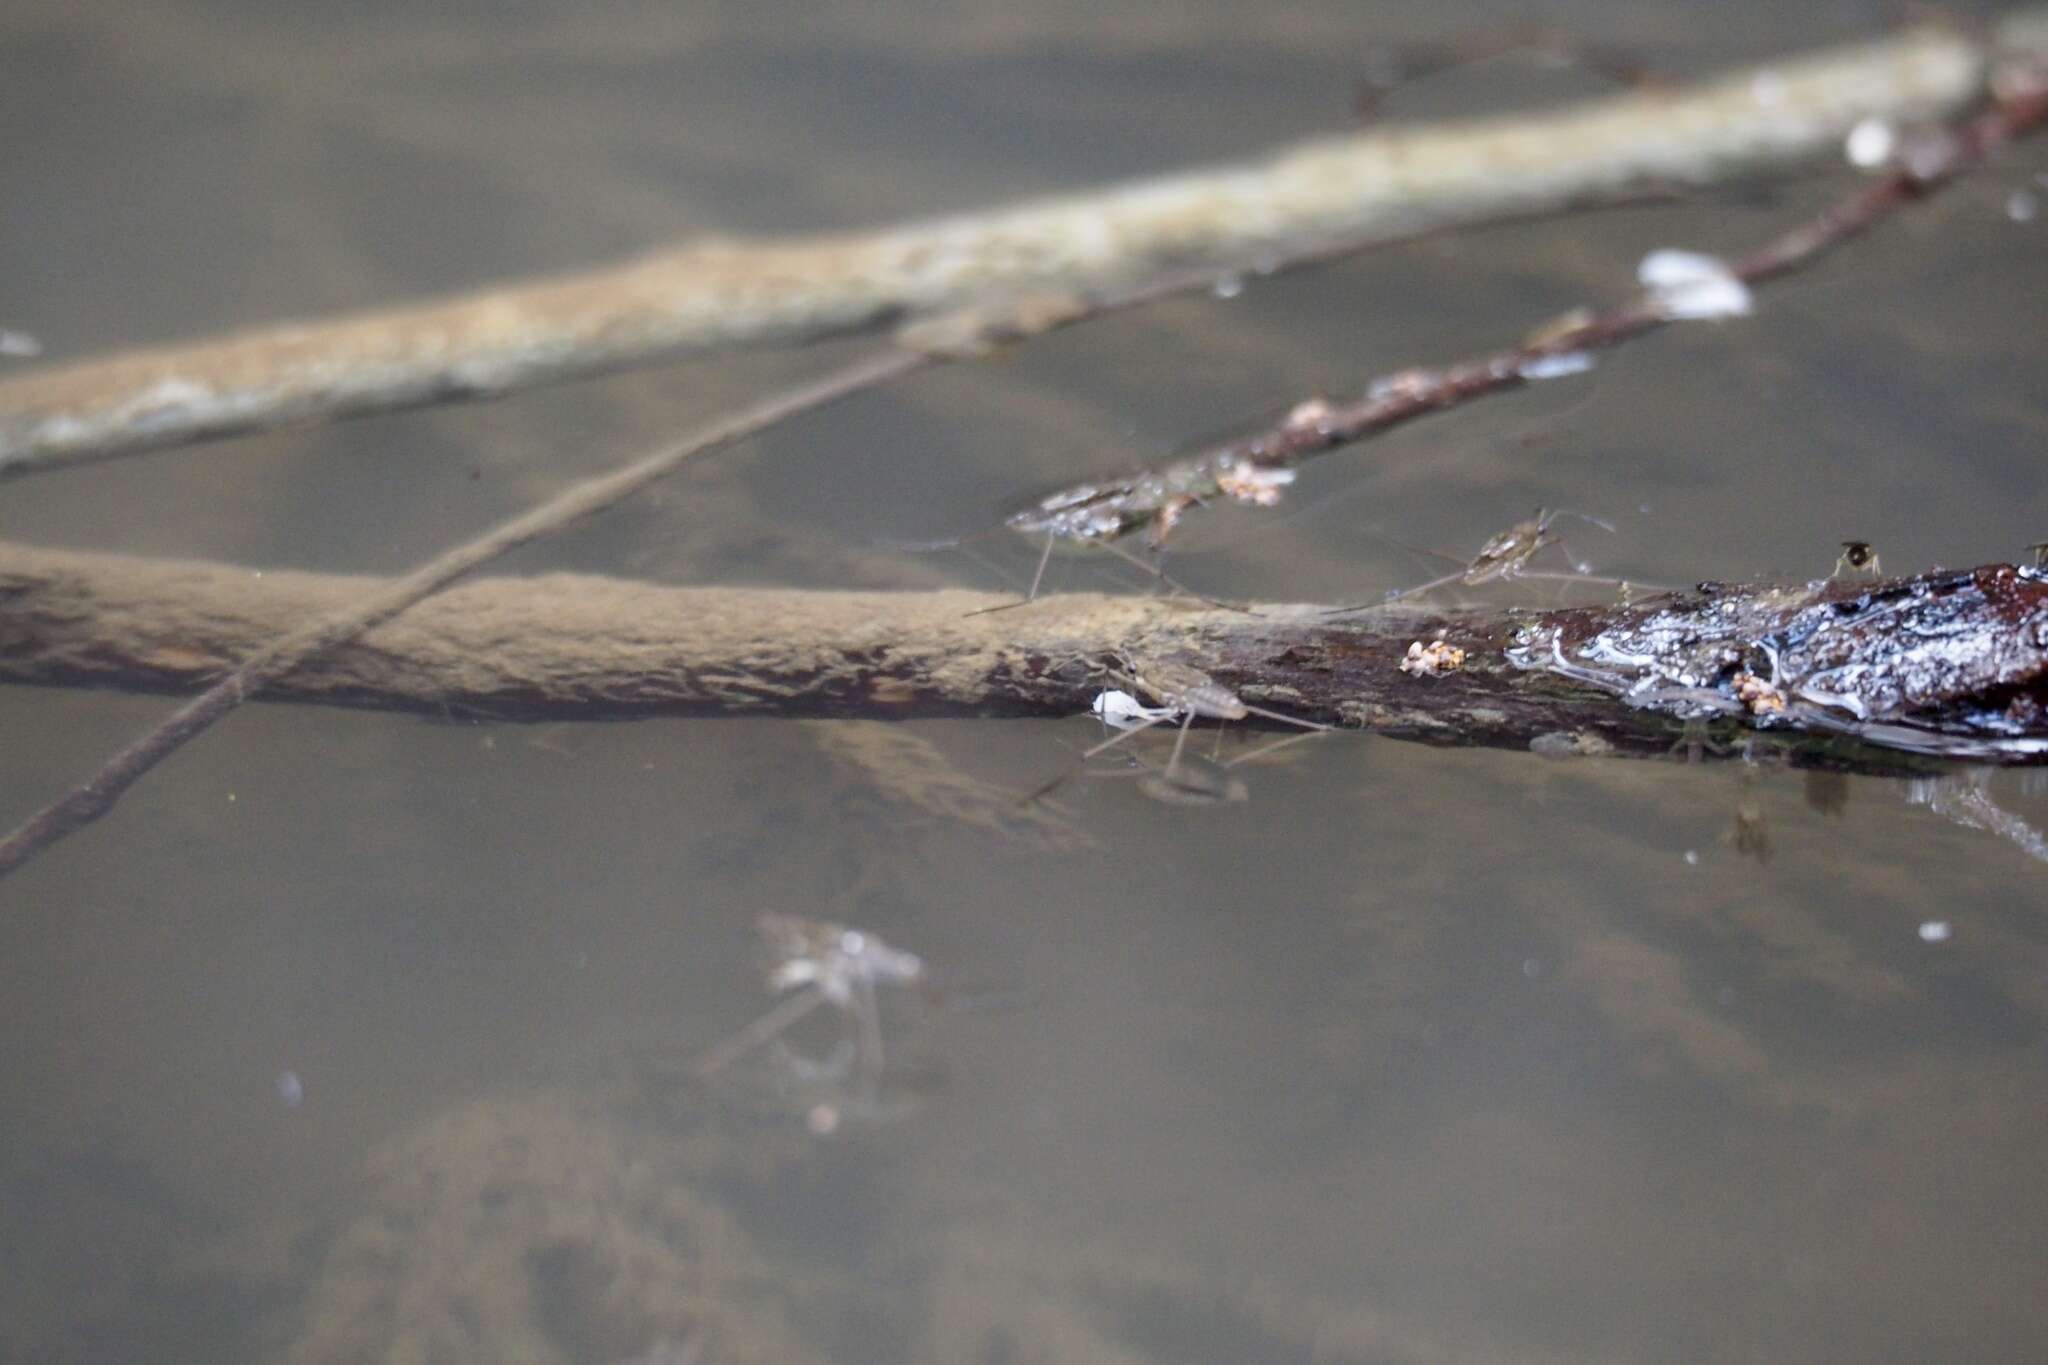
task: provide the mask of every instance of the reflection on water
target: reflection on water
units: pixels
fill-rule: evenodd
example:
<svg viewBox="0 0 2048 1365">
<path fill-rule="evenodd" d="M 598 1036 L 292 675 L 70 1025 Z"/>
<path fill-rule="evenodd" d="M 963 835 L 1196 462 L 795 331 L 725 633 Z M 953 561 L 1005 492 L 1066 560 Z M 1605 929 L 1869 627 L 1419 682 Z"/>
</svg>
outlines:
<svg viewBox="0 0 2048 1365">
<path fill-rule="evenodd" d="M 2040 843 L 2048 789 L 2010 772 L 1915 786 L 1742 764 L 1452 752 L 1333 735 L 1240 766 L 1253 736 L 1201 757 L 1250 800 L 1161 805 L 1129 781 L 1071 781 L 1038 807 L 1015 800 L 1102 734 L 1094 721 L 883 726 L 738 721 L 515 729 L 257 706 L 179 757 L 103 823 L 0 887 L 0 1359 L 641 1362 L 2025 1360 L 2047 1333 L 2048 935 Z M 749 7 L 689 14 L 393 10 L 359 31 L 317 8 L 210 12 L 162 1 L 112 10 L 17 6 L 0 52 L 18 175 L 0 244 L 16 284 L 5 321 L 59 355 L 597 259 L 697 226 L 831 225 L 1231 153 L 1342 118 L 1354 7 L 1277 20 L 1218 5 L 1157 19 L 1006 4 L 943 34 L 909 10 L 855 33 L 786 34 Z M 1536 505 L 1584 507 L 1621 528 L 1603 569 L 1653 581 L 1826 571 L 1843 539 L 1867 535 L 1895 568 L 2011 556 L 2041 534 L 2040 392 L 2039 235 L 2003 208 L 2042 156 L 2031 151 L 1733 323 L 1663 337 L 1497 415 L 1473 411 L 1305 471 L 1278 532 L 1219 515 L 1174 564 L 1204 592 L 1358 601 L 1420 576 L 1401 542 L 1467 547 Z M 1613 284 L 1655 246 L 1735 250 L 1787 222 L 1809 190 L 1772 204 L 1720 201 L 1486 234 L 1104 323 L 801 426 L 521 562 L 683 579 L 916 584 L 981 567 L 876 553 L 870 540 L 946 533 L 1143 431 L 1181 440 L 1325 387 L 1491 343 Z M 479 407 L 256 438 L 9 486 L 0 535 L 53 543 L 383 572 L 816 357 L 749 357 L 597 382 Z M 768 1007 L 756 927 L 765 911 L 858 927 L 923 968 L 882 996 L 885 1048 L 830 1008 L 705 1077 L 693 1063 Z M 10 820 L 162 711 L 152 699 L 15 691 L 0 696 Z M 1630 7 L 1624 36 L 1694 68 L 1829 35 L 1756 13 L 1702 36 L 1681 7 Z M 1442 34 L 1459 16 L 1391 7 L 1390 30 Z"/>
</svg>

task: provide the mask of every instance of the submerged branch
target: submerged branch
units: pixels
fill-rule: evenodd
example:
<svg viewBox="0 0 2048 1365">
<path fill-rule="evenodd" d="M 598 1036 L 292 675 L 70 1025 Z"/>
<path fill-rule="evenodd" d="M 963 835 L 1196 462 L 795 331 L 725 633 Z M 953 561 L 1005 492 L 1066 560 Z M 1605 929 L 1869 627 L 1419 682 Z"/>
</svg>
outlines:
<svg viewBox="0 0 2048 1365">
<path fill-rule="evenodd" d="M 607 719 L 678 715 L 841 716 L 889 719 L 1082 714 L 1100 683 L 1081 662 L 1114 654 L 1192 664 L 1257 704 L 1397 738 L 1575 754 L 1663 755 L 1689 724 L 1717 743 L 1757 730 L 1776 737 L 1796 761 L 1879 773 L 1914 769 L 1913 752 L 2007 762 L 2036 762 L 2048 746 L 2048 583 L 2037 570 L 1994 566 L 1881 581 L 1704 589 L 1628 606 L 1443 612 L 1405 604 L 1335 621 L 1320 608 L 1271 605 L 1246 615 L 1147 597 L 1071 595 L 995 616 L 967 614 L 1005 599 L 973 592 L 875 593 L 668 587 L 574 575 L 470 581 L 270 682 L 266 698 L 505 721 Z M 295 624 L 380 592 L 378 580 L 0 546 L 0 680 L 177 693 L 196 690 Z M 1438 674 L 1402 665 L 1413 642 L 1439 638 L 1465 653 L 1460 665 Z"/>
<path fill-rule="evenodd" d="M 0 840 L 0 877 L 107 812 L 127 789 L 165 758 L 275 680 L 313 658 L 390 619 L 454 581 L 517 548 L 611 506 L 692 461 L 769 428 L 794 415 L 820 408 L 931 363 L 924 354 L 898 349 L 867 357 L 713 422 L 618 469 L 575 483 L 543 504 L 508 519 L 399 578 L 383 580 L 324 611 L 276 621 L 265 637 L 249 641 L 231 665 L 212 670 L 206 689 L 107 760 L 90 778 L 43 808 Z M 0 603 L 12 595 L 0 588 Z"/>
<path fill-rule="evenodd" d="M 1578 309 L 1534 330 L 1514 345 L 1448 365 L 1406 369 L 1377 378 L 1360 399 L 1335 403 L 1319 397 L 1302 400 L 1275 426 L 1135 472 L 1097 478 L 1050 493 L 1008 517 L 1005 525 L 1028 535 L 1102 544 L 1143 529 L 1156 549 L 1189 510 L 1229 498 L 1263 507 L 1276 504 L 1293 466 L 1396 429 L 1428 415 L 1592 366 L 1593 355 L 1701 313 L 1687 311 L 1685 299 L 1655 286 L 1607 310 Z M 1803 268 L 1981 163 L 2007 143 L 2048 125 L 2048 57 L 2003 66 L 1993 107 L 1953 128 L 1918 130 L 1887 171 L 1859 190 L 1725 266 L 1713 261 L 1724 283 L 1738 293 Z"/>
<path fill-rule="evenodd" d="M 1432 127 L 1392 128 L 1305 144 L 1258 164 L 1196 172 L 978 214 L 834 238 L 704 242 L 616 267 L 386 311 L 81 362 L 0 382 L 0 477 L 254 429 L 503 393 L 568 377 L 641 364 L 691 349 L 801 342 L 1044 290 L 1119 292 L 1164 270 L 1241 268 L 1272 256 L 1300 256 L 1320 241 L 1371 242 L 1640 194 L 1645 187 L 1708 183 L 1828 151 L 1861 118 L 1916 119 L 1946 114 L 1984 95 L 1990 44 L 1967 33 L 1930 28 L 1843 50 L 1740 72 L 1680 91 L 1641 92 L 1560 111 Z M 2037 43 L 2035 20 L 2008 21 L 1999 42 Z"/>
</svg>

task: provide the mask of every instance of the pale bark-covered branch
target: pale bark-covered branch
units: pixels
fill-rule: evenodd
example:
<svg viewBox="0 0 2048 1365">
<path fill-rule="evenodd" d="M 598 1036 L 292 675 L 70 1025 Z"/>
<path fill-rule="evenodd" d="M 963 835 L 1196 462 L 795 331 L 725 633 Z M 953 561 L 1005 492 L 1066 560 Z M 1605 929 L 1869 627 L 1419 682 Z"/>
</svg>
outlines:
<svg viewBox="0 0 2048 1365">
<path fill-rule="evenodd" d="M 1361 244 L 1757 171 L 1829 150 L 1861 118 L 1915 119 L 1947 113 L 1983 95 L 1989 48 L 1982 38 L 1956 31 L 1920 28 L 1883 41 L 1743 71 L 1684 90 L 1635 93 L 1553 113 L 1437 126 L 1386 129 L 1306 144 L 1259 163 L 1191 173 L 994 211 L 834 238 L 704 242 L 615 267 L 344 319 L 315 322 L 32 372 L 0 383 L 0 477 L 250 429 L 490 394 L 708 347 L 802 341 L 911 317 L 946 314 L 1033 290 L 1123 291 L 1161 271 L 1251 266 L 1266 257 L 1298 257 L 1321 241 Z M 2007 23 L 2002 40 L 2039 43 L 2038 20 Z"/>
<path fill-rule="evenodd" d="M 269 682 L 264 698 L 407 711 L 461 719 L 588 720 L 680 715 L 847 716 L 887 718 L 1079 714 L 1103 682 L 1081 663 L 1111 657 L 1189 662 L 1253 701 L 1309 718 L 1407 739 L 1588 754 L 1664 754 L 1683 723 L 1616 691 L 1509 659 L 1516 641 L 1558 639 L 1561 660 L 1598 630 L 1639 628 L 1646 608 L 1606 606 L 1538 612 L 1489 609 L 1448 612 L 1405 604 L 1335 621 L 1317 606 L 1262 605 L 1250 614 L 1149 597 L 1060 595 L 1006 613 L 967 614 L 1011 599 L 971 592 L 873 593 L 666 587 L 581 575 L 469 581 Z M 293 626 L 380 592 L 383 580 L 64 552 L 0 543 L 0 681 L 183 693 L 199 689 Z M 1980 580 L 1995 590 L 1955 619 L 1942 643 L 1947 697 L 1909 697 L 1914 712 L 1996 704 L 2039 732 L 2048 657 L 2048 584 L 2034 573 L 1995 568 L 1905 580 L 1728 592 L 1711 609 L 1746 601 L 1767 617 L 1756 629 L 1785 628 L 1801 607 L 1847 623 L 1826 648 L 1864 649 L 1864 660 L 1918 687 L 1878 604 L 1958 597 Z M 1842 723 L 1772 733 L 1797 761 L 1897 772 L 1915 760 L 1857 743 Z M 1434 676 L 1400 667 L 1411 643 L 1440 636 L 1466 651 L 1462 667 Z M 1730 731 L 1784 712 L 1736 704 L 1728 686 L 1705 714 Z M 1970 646 L 1986 655 L 1986 672 L 1965 680 L 1952 671 Z M 1860 604 L 1871 624 L 1862 635 L 1838 600 Z M 1680 700 L 1715 700 L 1703 684 Z M 1788 676 L 1780 690 L 1796 709 L 1796 689 Z M 1927 617 L 1916 617 L 1909 634 L 1928 635 Z"/>
<path fill-rule="evenodd" d="M 233 668 L 219 671 L 205 690 L 109 759 L 92 777 L 44 808 L 0 840 L 0 876 L 23 863 L 38 850 L 104 814 L 130 786 L 181 745 L 201 733 L 249 697 L 305 661 L 388 620 L 452 582 L 520 546 L 610 506 L 691 461 L 802 412 L 812 411 L 930 363 L 926 355 L 894 348 L 860 360 L 711 423 L 616 470 L 571 485 L 540 506 L 510 518 L 397 579 L 377 583 L 372 590 L 315 615 L 281 623 L 267 641 L 255 643 Z"/>
<path fill-rule="evenodd" d="M 1654 287 L 1623 303 L 1603 309 L 1581 308 L 1555 318 L 1506 348 L 1441 367 L 1413 367 L 1381 376 L 1358 399 L 1332 402 L 1318 395 L 1298 401 L 1276 425 L 1164 463 L 1059 489 L 1006 518 L 1006 525 L 1025 534 L 1102 544 L 1144 527 L 1155 549 L 1191 509 L 1227 499 L 1271 506 L 1288 478 L 1269 477 L 1307 460 L 1376 436 L 1422 417 L 1534 382 L 1560 363 L 1568 374 L 1591 364 L 1593 355 L 1697 314 Z M 1760 285 L 1801 268 L 1985 162 L 2011 141 L 2048 124 L 2048 57 L 2004 65 L 1990 108 L 1946 128 L 1917 130 L 1912 150 L 1894 156 L 1888 171 L 1760 247 L 1716 268 L 1727 277 L 1715 287 Z"/>
</svg>

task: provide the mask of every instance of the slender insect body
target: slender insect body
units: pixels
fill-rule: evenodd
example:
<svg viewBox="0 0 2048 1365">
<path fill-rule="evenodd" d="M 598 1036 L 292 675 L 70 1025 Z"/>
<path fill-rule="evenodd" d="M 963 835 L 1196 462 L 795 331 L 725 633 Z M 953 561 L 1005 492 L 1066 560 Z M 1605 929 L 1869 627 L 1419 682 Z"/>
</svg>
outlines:
<svg viewBox="0 0 2048 1365">
<path fill-rule="evenodd" d="M 1212 450 L 1124 477 L 1078 483 L 1044 496 L 1006 517 L 1002 525 L 1027 537 L 1044 538 L 1037 566 L 1023 601 L 982 611 L 1004 610 L 1035 601 L 1055 545 L 1062 541 L 1108 551 L 1165 584 L 1211 606 L 1242 611 L 1242 607 L 1198 594 L 1116 542 L 1142 529 L 1145 546 L 1156 558 L 1186 513 L 1216 501 L 1233 501 L 1260 507 L 1274 507 L 1295 475 L 1286 465 L 1300 454 L 1292 448 L 1311 438 L 1324 441 L 1319 425 L 1328 411 L 1327 403 L 1300 404 L 1284 429 L 1287 437 L 1269 449 L 1263 442 Z"/>
<path fill-rule="evenodd" d="M 1325 732 L 1329 726 L 1247 704 L 1239 695 L 1199 669 L 1170 660 L 1143 661 L 1120 655 L 1112 664 L 1098 666 L 1101 673 L 1160 704 L 1155 708 L 1142 708 L 1122 693 L 1100 694 L 1091 709 L 1109 724 L 1112 711 L 1128 716 L 1139 710 L 1147 713 L 1115 735 L 1083 752 L 1078 763 L 1025 796 L 1026 805 L 1051 793 L 1095 757 L 1158 724 L 1176 719 L 1180 720 L 1173 749 L 1165 768 L 1154 777 L 1165 787 L 1174 787 L 1181 773 L 1186 739 L 1196 718 L 1232 722 L 1256 715 L 1297 726 L 1307 733 Z M 1109 702 L 1112 696 L 1124 696 L 1124 703 Z"/>
<path fill-rule="evenodd" d="M 1170 660 L 1131 665 L 1126 676 L 1128 682 L 1152 697 L 1163 706 L 1186 712 L 1204 719 L 1242 720 L 1252 713 L 1240 697 L 1200 670 Z"/>
<path fill-rule="evenodd" d="M 1552 514 L 1540 512 L 1537 518 L 1519 523 L 1487 540 L 1461 575 L 1462 582 L 1474 585 L 1494 580 L 1514 577 L 1540 549 L 1557 542 L 1548 529 Z"/>
<path fill-rule="evenodd" d="M 1562 545 L 1562 540 L 1550 528 L 1559 516 L 1572 516 L 1611 532 L 1616 528 L 1604 520 L 1582 513 L 1558 509 L 1539 508 L 1534 516 L 1513 525 L 1488 539 L 1465 567 L 1410 588 L 1390 591 L 1380 603 L 1357 604 L 1331 610 L 1328 615 L 1346 614 L 1419 596 L 1453 583 L 1475 586 L 1524 578 L 1567 578 L 1590 582 L 1613 582 L 1589 576 L 1586 566 L 1573 562 L 1573 574 L 1530 573 L 1527 566 L 1537 553 L 1551 545 Z"/>
<path fill-rule="evenodd" d="M 1535 516 L 1498 533 L 1484 544 L 1461 576 L 1463 582 L 1470 585 L 1520 576 L 1531 559 L 1544 548 L 1563 543 L 1550 529 L 1559 516 L 1572 516 L 1611 532 L 1615 529 L 1610 523 L 1583 513 L 1558 509 L 1539 508 Z"/>
</svg>

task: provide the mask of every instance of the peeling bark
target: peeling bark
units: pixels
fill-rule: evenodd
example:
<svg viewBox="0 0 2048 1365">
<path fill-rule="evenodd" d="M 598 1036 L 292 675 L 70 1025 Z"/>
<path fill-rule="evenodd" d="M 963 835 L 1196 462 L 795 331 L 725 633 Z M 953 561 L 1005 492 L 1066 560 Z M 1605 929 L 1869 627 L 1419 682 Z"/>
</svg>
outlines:
<svg viewBox="0 0 2048 1365">
<path fill-rule="evenodd" d="M 1925 769 L 1930 754 L 2030 763 L 2048 743 L 2048 583 L 2037 570 L 1998 566 L 1875 582 L 1739 588 L 1722 585 L 1625 607 L 1444 611 L 1406 604 L 1335 619 L 1313 605 L 1265 605 L 1248 614 L 1147 597 L 1064 595 L 996 614 L 967 614 L 1014 599 L 962 591 L 883 593 L 667 587 L 575 575 L 479 580 L 456 588 L 294 670 L 262 693 L 269 698 L 512 722 L 698 715 L 852 716 L 872 719 L 1079 714 L 1102 684 L 1085 663 L 1112 655 L 1188 662 L 1259 705 L 1396 738 L 1573 755 L 1664 755 L 1679 738 L 1715 753 L 1754 733 L 1798 763 L 1879 773 Z M 285 630 L 375 589 L 376 580 L 0 546 L 0 680 L 184 694 L 200 689 Z M 1585 651 L 1605 631 L 1638 641 L 1651 620 L 1668 646 L 1631 675 Z M 1402 670 L 1411 643 L 1441 638 L 1466 652 L 1462 666 L 1437 676 Z M 1742 691 L 1777 654 L 1782 709 Z M 1846 669 L 1858 673 L 1860 715 L 1844 704 Z M 1937 660 L 1924 652 L 1936 624 L 1943 632 Z"/>
</svg>

